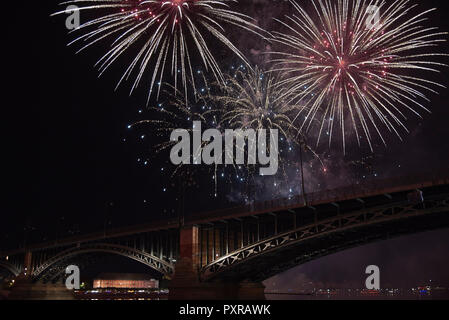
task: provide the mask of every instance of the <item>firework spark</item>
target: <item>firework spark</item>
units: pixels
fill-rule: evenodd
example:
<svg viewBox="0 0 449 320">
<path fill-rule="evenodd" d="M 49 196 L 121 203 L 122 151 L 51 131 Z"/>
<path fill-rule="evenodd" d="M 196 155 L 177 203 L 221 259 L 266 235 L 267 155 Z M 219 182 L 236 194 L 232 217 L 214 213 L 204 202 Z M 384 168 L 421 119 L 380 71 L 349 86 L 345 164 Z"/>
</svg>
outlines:
<svg viewBox="0 0 449 320">
<path fill-rule="evenodd" d="M 306 137 L 300 132 L 300 128 L 295 125 L 294 120 L 296 114 L 300 112 L 305 107 L 292 103 L 291 92 L 286 86 L 278 85 L 280 77 L 273 72 L 263 72 L 258 66 L 250 70 L 238 70 L 233 74 L 227 74 L 225 84 L 218 84 L 218 88 L 210 91 L 208 99 L 222 110 L 221 126 L 243 131 L 250 129 L 257 130 L 265 130 L 276 129 L 280 133 L 279 150 L 269 150 L 279 154 L 279 163 L 284 182 L 288 183 L 289 178 L 287 172 L 287 168 L 297 166 L 297 157 L 291 155 L 304 150 L 309 152 L 322 163 L 320 158 L 311 147 L 307 144 Z"/>
<path fill-rule="evenodd" d="M 130 126 L 129 128 L 136 128 L 145 126 L 163 140 L 152 147 L 155 155 L 162 154 L 169 154 L 171 149 L 179 142 L 168 139 L 175 130 L 184 129 L 191 135 L 199 129 L 195 127 L 195 123 L 199 123 L 204 130 L 211 129 L 217 129 L 221 134 L 223 143 L 225 140 L 225 128 L 221 126 L 221 118 L 223 114 L 220 108 L 217 108 L 208 98 L 208 94 L 202 95 L 198 94 L 188 100 L 182 92 L 167 83 L 167 89 L 163 91 L 175 91 L 174 95 L 167 92 L 168 100 L 162 106 L 149 108 L 149 111 L 153 112 L 151 119 L 139 121 Z M 230 174 L 225 173 L 225 166 L 221 166 L 217 163 L 210 166 L 204 165 L 190 165 L 181 163 L 176 165 L 171 175 L 172 179 L 176 177 L 181 178 L 186 186 L 194 186 L 202 175 L 205 177 L 212 175 L 215 187 L 214 195 L 217 196 L 217 187 L 219 170 L 222 169 L 221 177 L 230 177 Z M 192 150 L 192 154 L 202 154 L 209 143 L 202 140 L 199 149 Z M 243 166 L 236 166 L 235 164 L 228 167 L 235 169 L 234 172 L 241 170 Z M 223 158 L 227 151 L 223 148 Z M 203 82 L 207 81 L 203 76 Z"/>
<path fill-rule="evenodd" d="M 224 112 L 223 121 L 227 123 L 231 128 L 244 130 L 249 129 L 259 130 L 260 129 L 278 129 L 284 138 L 290 140 L 294 140 L 300 130 L 293 124 L 294 114 L 302 108 L 297 105 L 289 103 L 289 96 L 283 86 L 276 86 L 278 78 L 271 73 L 264 73 L 258 66 L 252 70 L 246 71 L 238 70 L 234 75 L 226 75 L 226 79 L 225 84 L 220 86 L 219 93 L 211 96 L 211 100 L 215 101 L 222 106 Z"/>
<path fill-rule="evenodd" d="M 187 96 L 187 86 L 188 78 L 192 83 L 196 92 L 191 59 L 195 56 L 199 56 L 206 70 L 211 72 L 216 80 L 223 80 L 223 75 L 208 41 L 207 37 L 213 38 L 224 45 L 245 62 L 247 61 L 241 52 L 224 34 L 224 25 L 230 25 L 235 26 L 262 36 L 262 30 L 255 25 L 250 17 L 229 9 L 229 3 L 238 3 L 235 0 L 83 0 L 72 0 L 61 4 L 65 5 L 72 4 L 80 6 L 77 10 L 84 11 L 95 10 L 95 14 L 101 11 L 102 15 L 83 24 L 73 31 L 84 33 L 68 44 L 83 42 L 84 44 L 78 52 L 83 50 L 101 41 L 111 40 L 111 48 L 96 63 L 101 75 L 113 64 L 126 53 L 131 52 L 132 60 L 118 82 L 117 87 L 124 81 L 133 78 L 131 94 L 145 78 L 146 71 L 151 73 L 149 84 L 148 100 L 156 85 L 158 97 L 165 72 L 170 70 L 175 89 L 180 81 L 184 88 Z M 54 15 L 65 13 L 65 10 L 55 13 Z"/>
<path fill-rule="evenodd" d="M 330 146 L 334 129 L 340 125 L 344 152 L 346 136 L 354 132 L 360 147 L 360 137 L 364 135 L 372 151 L 372 133 L 373 129 L 385 145 L 382 129 L 385 128 L 401 137 L 399 127 L 408 132 L 404 122 L 406 116 L 403 110 L 408 110 L 419 116 L 419 110 L 429 110 L 422 104 L 422 100 L 428 100 L 424 92 L 437 93 L 435 88 L 444 86 L 427 78 L 425 72 L 439 72 L 437 67 L 446 66 L 435 59 L 446 55 L 432 51 L 448 33 L 437 32 L 437 28 L 421 26 L 428 14 L 435 9 L 413 14 L 414 5 L 410 5 L 408 0 L 396 0 L 387 5 L 386 1 L 374 0 L 312 0 L 310 12 L 294 1 L 290 1 L 296 10 L 295 16 L 287 17 L 287 22 L 278 21 L 286 28 L 288 32 L 275 32 L 273 41 L 286 49 L 274 52 L 275 69 L 284 73 L 285 77 L 279 84 L 286 87 L 297 103 L 303 103 L 304 107 L 296 116 L 295 121 L 300 122 L 300 130 L 308 132 L 314 123 L 319 123 L 317 145 L 323 135 L 329 135 Z M 379 14 L 379 22 L 373 26 L 369 23 L 376 14 Z"/>
<path fill-rule="evenodd" d="M 240 134 L 244 137 L 248 129 L 261 130 L 277 129 L 280 133 L 279 150 L 269 150 L 279 154 L 279 165 L 281 169 L 276 177 L 271 177 L 278 186 L 288 184 L 289 178 L 287 172 L 298 166 L 296 152 L 303 150 L 311 151 L 315 157 L 320 159 L 307 144 L 291 121 L 295 114 L 296 106 L 285 104 L 283 99 L 275 100 L 284 92 L 275 88 L 276 77 L 271 73 L 264 73 L 257 67 L 252 70 L 243 68 L 234 73 L 225 75 L 227 85 L 216 83 L 209 85 L 205 84 L 203 94 L 198 94 L 187 101 L 180 90 L 173 95 L 167 95 L 169 99 L 158 107 L 148 108 L 153 113 L 148 119 L 134 123 L 130 128 L 150 130 L 153 136 L 159 136 L 161 141 L 152 147 L 154 155 L 167 155 L 178 142 L 168 139 L 173 131 L 184 128 L 192 137 L 195 130 L 195 124 L 200 123 L 202 130 L 215 129 L 221 133 L 221 144 L 226 145 L 226 130 L 233 130 L 236 135 Z M 226 148 L 221 148 L 221 159 L 233 159 L 233 163 L 223 164 L 219 161 L 212 165 L 192 165 L 183 163 L 176 165 L 171 175 L 172 179 L 178 177 L 192 185 L 197 181 L 206 181 L 212 176 L 215 188 L 214 196 L 217 196 L 220 179 L 225 181 L 227 185 L 247 185 L 248 191 L 258 178 L 259 166 L 247 148 L 243 145 L 243 149 L 233 150 Z M 202 141 L 197 150 L 191 150 L 193 154 L 203 154 L 211 142 Z M 238 161 L 238 154 L 243 154 L 243 158 L 249 160 L 243 164 Z M 169 84 L 165 91 L 173 91 Z M 241 148 L 236 143 L 235 148 Z M 207 83 L 204 77 L 203 82 Z"/>
<path fill-rule="evenodd" d="M 300 128 L 295 125 L 294 120 L 296 114 L 302 112 L 305 106 L 298 104 L 294 104 L 291 97 L 292 91 L 287 89 L 287 86 L 279 85 L 280 77 L 272 72 L 263 72 L 258 66 L 251 70 L 239 70 L 233 75 L 227 74 L 225 84 L 219 85 L 219 89 L 210 94 L 209 99 L 221 107 L 223 111 L 222 121 L 223 125 L 233 129 L 239 129 L 244 130 L 251 129 L 258 130 L 263 129 L 267 130 L 272 129 L 279 129 L 281 142 L 285 142 L 283 149 L 291 150 L 293 145 L 299 146 L 313 152 L 306 142 L 305 136 L 301 134 Z"/>
</svg>

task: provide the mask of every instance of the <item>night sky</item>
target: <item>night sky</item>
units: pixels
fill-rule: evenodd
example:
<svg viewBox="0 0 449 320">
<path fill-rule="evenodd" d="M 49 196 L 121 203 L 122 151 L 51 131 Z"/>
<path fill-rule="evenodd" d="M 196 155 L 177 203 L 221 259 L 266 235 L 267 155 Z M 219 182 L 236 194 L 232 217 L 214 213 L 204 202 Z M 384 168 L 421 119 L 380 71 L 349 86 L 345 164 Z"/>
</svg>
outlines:
<svg viewBox="0 0 449 320">
<path fill-rule="evenodd" d="M 19 76 L 15 83 L 22 88 L 32 86 L 38 95 L 29 97 L 31 91 L 21 90 L 15 100 L 32 99 L 32 103 L 20 104 L 21 111 L 14 122 L 15 133 L 21 126 L 20 113 L 30 108 L 35 115 L 33 131 L 12 145 L 16 155 L 20 154 L 20 162 L 12 160 L 7 175 L 15 175 L 13 164 L 23 166 L 38 178 L 25 185 L 13 180 L 7 195 L 12 202 L 1 224 L 1 247 L 13 247 L 23 243 L 25 228 L 30 242 L 63 237 L 71 234 L 101 230 L 106 222 L 110 228 L 147 222 L 160 217 L 177 216 L 181 196 L 178 180 L 170 178 L 170 166 L 160 157 L 153 158 L 151 151 L 152 138 L 148 132 L 128 129 L 129 125 L 147 117 L 145 88 L 128 97 L 129 82 L 114 92 L 114 88 L 123 68 L 116 67 L 99 79 L 93 66 L 104 50 L 102 44 L 75 56 L 75 48 L 65 46 L 71 38 L 64 26 L 65 17 L 49 17 L 51 13 L 58 10 L 57 1 L 45 1 L 39 8 L 39 35 L 31 43 L 29 55 L 35 65 L 39 64 L 38 77 L 33 84 L 29 78 Z M 364 268 L 369 264 L 378 264 L 383 272 L 385 283 L 405 287 L 419 284 L 431 279 L 449 285 L 446 266 L 449 262 L 449 230 L 440 230 L 363 246 L 317 260 L 291 270 L 266 282 L 269 288 L 301 287 L 304 283 L 326 286 L 357 287 L 362 285 Z M 311 191 L 337 187 L 351 181 L 400 176 L 447 167 L 449 156 L 449 126 L 448 89 L 442 89 L 439 95 L 429 95 L 432 114 L 423 114 L 423 119 L 411 116 L 407 124 L 412 131 L 402 142 L 392 135 L 387 137 L 387 148 L 376 142 L 373 154 L 365 148 L 350 147 L 345 156 L 337 145 L 329 149 L 325 143 L 317 151 L 323 158 L 328 172 L 317 175 L 316 170 L 306 169 L 306 188 Z M 195 177 L 196 185 L 185 190 L 186 212 L 204 211 L 241 204 L 243 187 L 218 186 L 219 195 L 215 198 L 213 183 L 209 177 Z M 255 18 L 261 27 L 271 30 L 277 27 L 272 17 L 291 13 L 288 3 L 265 0 L 241 1 L 241 11 Z M 231 27 L 230 35 L 253 64 L 263 63 L 267 44 Z M 449 31 L 447 1 L 420 1 L 421 8 L 439 7 L 438 11 L 431 14 L 431 25 Z M 225 70 L 242 64 L 235 57 L 218 47 L 220 58 Z M 290 195 L 295 192 L 265 189 L 259 197 L 263 199 Z M 447 86 L 447 69 L 435 79 Z M 26 205 L 23 191 L 31 192 L 30 205 Z M 151 99 L 150 106 L 165 102 Z M 449 52 L 445 43 L 440 50 Z M 27 152 L 27 147 L 37 152 Z M 265 183 L 257 180 L 255 185 Z"/>
</svg>

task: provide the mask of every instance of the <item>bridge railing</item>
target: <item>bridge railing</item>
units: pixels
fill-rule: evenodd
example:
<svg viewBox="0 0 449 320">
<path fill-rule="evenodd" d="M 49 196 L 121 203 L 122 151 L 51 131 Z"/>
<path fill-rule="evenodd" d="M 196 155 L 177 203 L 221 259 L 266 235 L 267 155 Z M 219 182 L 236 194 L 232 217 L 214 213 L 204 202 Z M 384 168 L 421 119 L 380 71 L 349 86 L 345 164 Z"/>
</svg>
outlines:
<svg viewBox="0 0 449 320">
<path fill-rule="evenodd" d="M 410 190 L 425 187 L 449 184 L 449 167 L 425 174 L 402 176 L 394 178 L 369 180 L 359 184 L 327 190 L 309 193 L 290 197 L 250 203 L 247 205 L 189 215 L 185 217 L 185 224 L 192 224 L 199 223 L 232 217 L 244 216 L 250 214 L 261 214 L 283 209 L 296 208 L 365 197 L 378 195 L 384 193 L 396 192 Z M 144 232 L 161 229 L 161 230 L 179 227 L 179 219 L 173 219 L 171 220 L 160 220 L 144 225 L 124 227 L 117 229 L 94 233 L 37 244 L 29 246 L 28 249 L 36 249 L 44 247 L 58 247 L 56 246 L 75 244 L 81 242 L 124 236 Z M 22 248 L 8 252 L 0 252 L 0 256 L 14 253 L 23 252 L 25 248 Z"/>
<path fill-rule="evenodd" d="M 358 184 L 332 189 L 297 195 L 287 198 L 282 198 L 250 203 L 246 205 L 191 215 L 185 221 L 192 222 L 204 219 L 216 219 L 222 217 L 243 215 L 249 213 L 260 214 L 283 208 L 296 208 L 316 205 L 320 204 L 353 199 L 389 193 L 445 184 L 449 184 L 449 168 L 445 168 L 427 174 L 411 175 L 385 179 L 378 179 L 366 181 Z"/>
</svg>

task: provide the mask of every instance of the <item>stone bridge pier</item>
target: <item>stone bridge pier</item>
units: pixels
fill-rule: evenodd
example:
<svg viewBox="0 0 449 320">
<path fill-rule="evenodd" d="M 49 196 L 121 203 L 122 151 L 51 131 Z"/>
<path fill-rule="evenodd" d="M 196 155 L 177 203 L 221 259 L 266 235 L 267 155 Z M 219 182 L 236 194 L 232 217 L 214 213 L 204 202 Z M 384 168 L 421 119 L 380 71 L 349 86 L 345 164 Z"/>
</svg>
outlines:
<svg viewBox="0 0 449 320">
<path fill-rule="evenodd" d="M 265 300 L 264 289 L 264 284 L 246 281 L 233 282 L 221 280 L 207 281 L 207 279 L 201 279 L 200 270 L 200 257 L 199 230 L 197 226 L 189 226 L 181 229 L 180 234 L 180 254 L 175 266 L 175 273 L 169 287 L 169 300 Z"/>
<path fill-rule="evenodd" d="M 8 296 L 8 300 L 74 300 L 73 292 L 68 290 L 62 282 L 52 283 L 45 284 L 41 282 L 33 282 L 32 275 L 33 270 L 32 265 L 32 251 L 25 251 L 23 270 L 14 280 L 15 280 L 14 286 Z"/>
</svg>

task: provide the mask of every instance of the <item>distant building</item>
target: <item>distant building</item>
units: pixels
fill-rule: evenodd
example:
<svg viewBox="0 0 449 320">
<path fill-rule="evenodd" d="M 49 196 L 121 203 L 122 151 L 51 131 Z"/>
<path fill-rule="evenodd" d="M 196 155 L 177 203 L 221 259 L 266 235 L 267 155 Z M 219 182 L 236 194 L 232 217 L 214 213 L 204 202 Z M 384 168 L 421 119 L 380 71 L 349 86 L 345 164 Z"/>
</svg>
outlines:
<svg viewBox="0 0 449 320">
<path fill-rule="evenodd" d="M 93 289 L 102 288 L 122 288 L 145 289 L 155 289 L 159 288 L 159 281 L 151 278 L 151 277 L 145 274 L 128 274 L 108 273 L 104 273 L 99 275 L 94 279 L 93 284 Z"/>
</svg>

